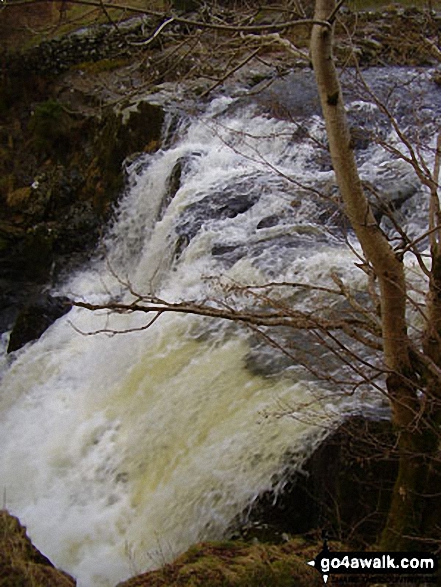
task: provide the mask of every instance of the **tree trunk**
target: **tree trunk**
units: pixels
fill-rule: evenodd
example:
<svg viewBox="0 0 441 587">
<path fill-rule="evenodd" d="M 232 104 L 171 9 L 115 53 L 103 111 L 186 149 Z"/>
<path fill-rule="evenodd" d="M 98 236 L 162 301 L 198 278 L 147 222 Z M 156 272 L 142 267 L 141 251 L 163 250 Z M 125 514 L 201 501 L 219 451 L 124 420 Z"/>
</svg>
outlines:
<svg viewBox="0 0 441 587">
<path fill-rule="evenodd" d="M 387 389 L 392 408 L 393 422 L 398 433 L 400 464 L 387 523 L 380 543 L 384 550 L 398 550 L 407 549 L 414 544 L 408 537 L 422 536 L 424 514 L 423 500 L 433 463 L 433 444 L 430 426 L 426 424 L 414 384 L 415 374 L 411 363 L 406 318 L 406 282 L 402 261 L 395 253 L 375 220 L 367 198 L 364 193 L 352 148 L 339 79 L 332 56 L 335 0 L 316 0 L 315 20 L 328 22 L 329 26 L 317 24 L 313 27 L 311 39 L 311 56 L 327 131 L 331 157 L 345 212 L 360 243 L 366 259 L 377 278 L 380 290 L 382 333 L 385 367 L 387 371 Z"/>
</svg>

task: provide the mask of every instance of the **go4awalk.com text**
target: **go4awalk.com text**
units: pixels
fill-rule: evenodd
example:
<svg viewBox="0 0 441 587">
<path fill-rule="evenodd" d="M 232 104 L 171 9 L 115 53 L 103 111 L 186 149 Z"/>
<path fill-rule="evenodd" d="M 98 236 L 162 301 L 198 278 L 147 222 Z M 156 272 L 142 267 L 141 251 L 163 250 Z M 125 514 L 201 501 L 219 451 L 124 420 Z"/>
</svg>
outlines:
<svg viewBox="0 0 441 587">
<path fill-rule="evenodd" d="M 438 569 L 438 561 L 436 557 L 426 552 L 343 552 L 331 552 L 325 542 L 323 549 L 313 561 L 307 563 L 316 568 L 322 575 L 325 584 L 330 575 L 351 575 L 354 580 L 356 575 L 371 575 L 375 576 L 382 575 L 395 578 L 412 576 L 425 577 L 430 581 L 430 577 L 434 578 L 435 574 Z"/>
</svg>

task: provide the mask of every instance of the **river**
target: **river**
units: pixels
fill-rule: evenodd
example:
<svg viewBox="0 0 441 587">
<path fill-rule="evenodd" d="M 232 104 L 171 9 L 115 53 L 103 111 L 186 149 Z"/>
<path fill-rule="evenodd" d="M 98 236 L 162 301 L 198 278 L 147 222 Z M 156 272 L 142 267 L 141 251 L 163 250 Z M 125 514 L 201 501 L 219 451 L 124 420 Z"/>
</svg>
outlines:
<svg viewBox="0 0 441 587">
<path fill-rule="evenodd" d="M 36 545 L 58 566 L 77 578 L 79 587 L 109 587 L 134 574 L 162 565 L 199 540 L 222 537 L 233 519 L 263 491 L 283 485 L 285 471 L 297 468 L 344 414 L 372 411 L 388 411 L 383 396 L 365 385 L 349 396 L 329 381 L 321 381 L 302 366 L 306 358 L 342 377 L 346 370 L 317 344 L 291 332 L 277 333 L 284 345 L 291 343 L 291 358 L 264 343 L 251 329 L 208 318 L 167 314 L 145 330 L 146 315 L 116 315 L 73 308 L 38 340 L 2 358 L 0 482 L 5 507 L 22 520 Z M 357 246 L 339 211 L 328 156 L 321 146 L 326 140 L 309 72 L 294 73 L 256 94 L 238 86 L 197 107 L 181 102 L 168 109 L 174 114 L 179 110 L 179 122 L 164 130 L 164 147 L 154 154 L 144 154 L 127 165 L 128 185 L 95 260 L 57 287 L 55 293 L 94 303 L 133 299 L 136 292 L 155 295 L 168 301 L 192 300 L 216 304 L 229 284 L 260 285 L 270 282 L 293 282 L 335 289 L 334 274 L 360 292 L 365 290 L 365 273 L 358 268 Z M 397 202 L 401 223 L 415 237 L 425 222 L 428 196 L 407 164 L 368 139 L 370 131 L 397 145 L 397 136 L 371 99 L 352 90 L 347 99 L 353 126 L 358 128 L 357 157 L 362 178 Z M 390 69 L 367 72 L 368 78 L 396 111 L 401 125 L 431 146 L 441 107 L 440 90 L 431 80 L 430 70 Z M 339 305 L 323 291 L 274 287 L 270 293 L 304 311 Z M 229 304 L 255 303 L 230 291 Z M 417 266 L 413 257 L 406 258 L 410 270 Z M 329 199 L 318 198 L 316 190 L 324 191 Z"/>
</svg>

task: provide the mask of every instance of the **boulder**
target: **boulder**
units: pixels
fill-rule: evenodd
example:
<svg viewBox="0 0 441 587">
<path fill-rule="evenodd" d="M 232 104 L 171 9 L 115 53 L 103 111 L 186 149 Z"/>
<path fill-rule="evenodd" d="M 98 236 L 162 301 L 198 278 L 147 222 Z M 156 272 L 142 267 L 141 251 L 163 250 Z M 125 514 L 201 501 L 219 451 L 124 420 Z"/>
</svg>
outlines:
<svg viewBox="0 0 441 587">
<path fill-rule="evenodd" d="M 67 298 L 58 297 L 54 297 L 48 294 L 41 294 L 34 300 L 24 307 L 18 315 L 10 336 L 7 352 L 12 352 L 17 350 L 24 346 L 27 342 L 38 339 L 49 326 L 53 324 L 58 318 L 62 316 L 70 310 L 71 304 Z"/>
<path fill-rule="evenodd" d="M 62 571 L 56 569 L 53 565 L 32 543 L 26 533 L 26 529 L 20 524 L 19 520 L 3 509 L 0 513 L 0 587 L 74 587 L 77 581 Z"/>
<path fill-rule="evenodd" d="M 245 213 L 255 205 L 259 199 L 260 195 L 247 190 L 243 193 L 229 192 L 221 192 L 208 195 L 200 200 L 189 205 L 182 214 L 176 229 L 177 234 L 181 236 L 185 235 L 189 242 L 205 224 L 212 220 L 220 220 L 228 218 L 234 218 L 239 215 Z"/>
<path fill-rule="evenodd" d="M 163 197 L 157 217 L 157 221 L 162 219 L 168 207 L 181 187 L 183 173 L 184 173 L 186 164 L 188 163 L 188 157 L 179 157 L 177 160 L 166 183 L 165 193 Z"/>
<path fill-rule="evenodd" d="M 284 488 L 278 491 L 269 491 L 261 495 L 244 515 L 246 521 L 233 536 L 239 535 L 243 538 L 275 541 L 286 535 L 303 534 L 318 530 L 327 532 L 331 538 L 350 541 L 363 547 L 374 542 L 385 522 L 392 491 L 398 468 L 398 459 L 394 446 L 395 437 L 390 420 L 372 420 L 357 416 L 349 418 L 319 446 L 299 471 L 287 475 L 285 482 L 278 484 Z M 295 469 L 295 462 L 290 466 Z"/>
</svg>

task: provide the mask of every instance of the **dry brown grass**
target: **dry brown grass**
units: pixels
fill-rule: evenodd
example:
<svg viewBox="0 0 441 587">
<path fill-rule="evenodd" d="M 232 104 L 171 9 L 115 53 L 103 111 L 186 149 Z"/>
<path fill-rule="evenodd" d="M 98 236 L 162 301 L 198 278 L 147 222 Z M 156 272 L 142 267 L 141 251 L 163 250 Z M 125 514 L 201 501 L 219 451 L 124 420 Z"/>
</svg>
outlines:
<svg viewBox="0 0 441 587">
<path fill-rule="evenodd" d="M 66 574 L 54 568 L 50 561 L 34 547 L 26 534 L 26 530 L 15 517 L 3 510 L 0 514 L 0 587 L 75 587 L 75 581 Z"/>
</svg>

